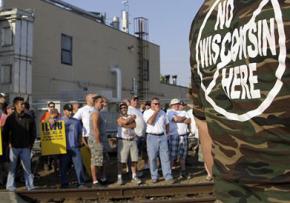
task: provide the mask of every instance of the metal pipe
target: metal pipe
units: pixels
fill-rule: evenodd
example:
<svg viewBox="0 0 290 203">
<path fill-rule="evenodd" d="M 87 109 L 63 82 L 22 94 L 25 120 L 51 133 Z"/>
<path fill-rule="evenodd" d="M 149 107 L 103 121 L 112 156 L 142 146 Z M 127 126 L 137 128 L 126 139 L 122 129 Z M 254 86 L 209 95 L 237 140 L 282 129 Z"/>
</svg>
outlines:
<svg viewBox="0 0 290 203">
<path fill-rule="evenodd" d="M 112 67 L 111 68 L 111 72 L 116 74 L 116 92 L 117 90 L 116 99 L 115 97 L 116 101 L 121 101 L 122 95 L 122 74 L 120 68 L 116 65 Z"/>
</svg>

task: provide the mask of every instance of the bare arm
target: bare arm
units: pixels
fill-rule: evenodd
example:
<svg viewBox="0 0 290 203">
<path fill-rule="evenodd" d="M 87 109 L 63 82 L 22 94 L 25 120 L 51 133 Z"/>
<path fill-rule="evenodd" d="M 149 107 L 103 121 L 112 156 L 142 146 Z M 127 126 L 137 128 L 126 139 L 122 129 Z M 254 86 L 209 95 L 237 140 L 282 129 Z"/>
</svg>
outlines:
<svg viewBox="0 0 290 203">
<path fill-rule="evenodd" d="M 135 121 L 133 117 L 130 117 L 126 119 L 121 117 L 120 116 L 117 120 L 117 124 L 121 127 L 128 128 L 132 129 L 136 127 L 136 125 Z"/>
<path fill-rule="evenodd" d="M 213 160 L 212 151 L 212 142 L 213 144 L 211 137 L 209 133 L 208 128 L 206 121 L 196 119 L 196 123 L 199 130 L 199 135 L 201 146 L 202 151 L 204 158 L 205 164 L 208 170 L 209 175 L 212 175 Z"/>
<path fill-rule="evenodd" d="M 100 129 L 99 131 L 100 123 L 100 116 L 99 112 L 94 112 L 92 115 L 93 130 L 95 137 L 97 143 L 100 143 L 101 139 L 100 141 Z"/>
<path fill-rule="evenodd" d="M 117 120 L 118 125 L 122 127 L 124 126 L 122 125 L 127 125 L 135 122 L 135 118 L 130 116 L 131 117 L 126 118 L 126 119 L 121 117 L 120 116 Z"/>
<path fill-rule="evenodd" d="M 150 118 L 148 119 L 147 124 L 152 125 L 155 123 L 157 116 L 159 112 L 160 111 L 154 111 L 154 112 Z"/>
<path fill-rule="evenodd" d="M 191 122 L 191 119 L 190 118 L 186 118 L 183 123 L 188 124 L 192 123 Z"/>
<path fill-rule="evenodd" d="M 184 116 L 174 116 L 172 119 L 173 122 L 178 123 L 184 123 L 187 118 Z"/>
</svg>

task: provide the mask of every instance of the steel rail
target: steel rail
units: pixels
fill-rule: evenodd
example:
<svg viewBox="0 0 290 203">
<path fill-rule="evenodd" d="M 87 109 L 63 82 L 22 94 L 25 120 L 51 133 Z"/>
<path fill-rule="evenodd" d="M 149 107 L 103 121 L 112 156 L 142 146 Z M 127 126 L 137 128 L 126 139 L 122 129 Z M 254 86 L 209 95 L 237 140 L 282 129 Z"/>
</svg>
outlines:
<svg viewBox="0 0 290 203">
<path fill-rule="evenodd" d="M 74 189 L 45 189 L 29 191 L 17 191 L 17 194 L 26 200 L 30 202 L 63 202 L 65 199 L 65 202 L 75 202 L 99 200 L 101 202 L 111 201 L 118 200 L 138 200 L 138 202 L 154 202 L 154 200 L 155 199 L 159 199 L 155 201 L 156 202 L 162 202 L 165 198 L 167 203 L 172 199 L 176 202 L 214 202 L 213 189 L 213 183 L 200 183 L 198 184 L 181 184 L 167 185 L 149 186 L 127 187 L 98 188 Z"/>
</svg>

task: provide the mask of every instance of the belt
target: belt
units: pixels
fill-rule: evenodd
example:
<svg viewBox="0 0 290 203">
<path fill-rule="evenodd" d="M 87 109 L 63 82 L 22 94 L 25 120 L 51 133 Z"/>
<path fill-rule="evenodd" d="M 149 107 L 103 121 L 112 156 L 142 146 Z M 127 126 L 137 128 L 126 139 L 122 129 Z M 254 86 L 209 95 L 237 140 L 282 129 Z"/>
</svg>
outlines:
<svg viewBox="0 0 290 203">
<path fill-rule="evenodd" d="M 132 141 L 136 139 L 134 138 L 122 138 L 120 137 L 117 139 L 121 140 Z"/>
<path fill-rule="evenodd" d="M 178 135 L 183 137 L 188 135 L 188 133 L 180 135 Z"/>
<path fill-rule="evenodd" d="M 152 133 L 148 133 L 146 134 L 157 136 L 163 136 L 165 134 L 163 133 L 158 134 Z"/>
</svg>

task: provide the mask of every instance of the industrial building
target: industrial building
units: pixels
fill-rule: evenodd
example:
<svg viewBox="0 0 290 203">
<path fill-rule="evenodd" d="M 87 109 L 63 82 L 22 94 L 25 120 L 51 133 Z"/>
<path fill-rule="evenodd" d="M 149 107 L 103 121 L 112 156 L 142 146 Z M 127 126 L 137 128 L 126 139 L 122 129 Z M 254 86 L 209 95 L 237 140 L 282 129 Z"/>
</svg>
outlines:
<svg viewBox="0 0 290 203">
<path fill-rule="evenodd" d="M 9 93 L 11 98 L 16 95 L 29 96 L 31 102 L 44 102 L 50 100 L 60 101 L 83 100 L 84 95 L 89 92 L 96 92 L 107 97 L 111 101 L 117 102 L 133 94 L 137 94 L 145 100 L 155 96 L 165 100 L 174 97 L 185 98 L 188 88 L 172 84 L 160 83 L 160 47 L 148 41 L 148 19 L 141 17 L 134 18 L 134 33 L 129 33 L 126 26 L 127 22 L 120 26 L 120 19 L 116 17 L 108 24 L 100 13 L 86 11 L 59 0 L 0 0 L 0 41 L 0 91 Z M 128 13 L 124 12 L 122 18 L 126 20 Z"/>
</svg>

